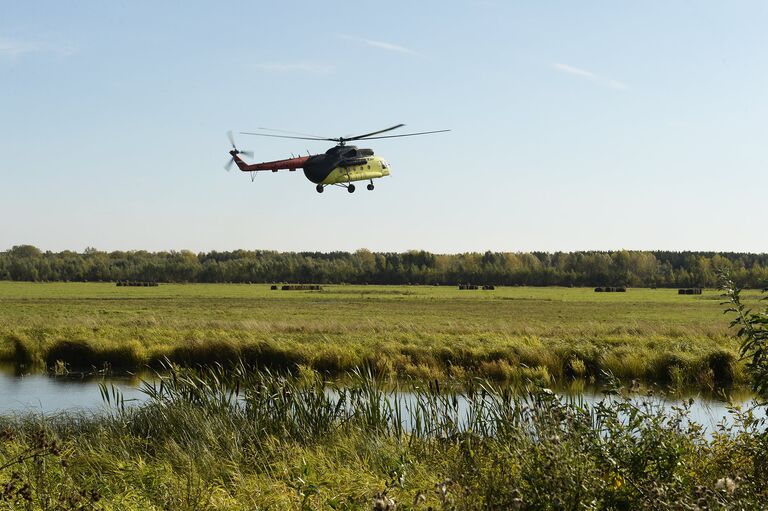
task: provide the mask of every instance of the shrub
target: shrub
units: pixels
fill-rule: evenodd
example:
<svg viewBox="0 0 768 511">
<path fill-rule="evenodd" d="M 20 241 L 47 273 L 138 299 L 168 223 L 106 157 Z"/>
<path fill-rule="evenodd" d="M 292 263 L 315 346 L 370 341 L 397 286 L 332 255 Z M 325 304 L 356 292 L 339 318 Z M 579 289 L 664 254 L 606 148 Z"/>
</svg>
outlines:
<svg viewBox="0 0 768 511">
<path fill-rule="evenodd" d="M 747 368 L 751 377 L 753 390 L 763 398 L 768 398 L 768 308 L 764 308 L 758 312 L 754 312 L 742 303 L 740 295 L 741 291 L 729 277 L 726 273 L 721 272 L 720 276 L 725 300 L 724 304 L 730 305 L 725 312 L 735 313 L 736 317 L 731 321 L 731 327 L 738 327 L 737 336 L 741 339 L 740 351 L 741 357 L 748 359 Z"/>
</svg>

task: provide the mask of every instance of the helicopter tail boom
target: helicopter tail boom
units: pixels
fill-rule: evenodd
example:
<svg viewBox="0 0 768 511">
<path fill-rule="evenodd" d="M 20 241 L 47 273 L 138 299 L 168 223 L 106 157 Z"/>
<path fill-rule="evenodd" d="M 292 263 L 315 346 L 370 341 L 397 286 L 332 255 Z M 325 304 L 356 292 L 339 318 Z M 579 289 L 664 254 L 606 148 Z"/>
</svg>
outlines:
<svg viewBox="0 0 768 511">
<path fill-rule="evenodd" d="M 280 170 L 295 170 L 303 167 L 309 158 L 309 156 L 298 157 L 254 164 L 249 164 L 240 158 L 239 153 L 234 150 L 230 152 L 234 161 L 240 170 L 244 172 L 265 171 L 271 171 L 276 172 Z"/>
</svg>

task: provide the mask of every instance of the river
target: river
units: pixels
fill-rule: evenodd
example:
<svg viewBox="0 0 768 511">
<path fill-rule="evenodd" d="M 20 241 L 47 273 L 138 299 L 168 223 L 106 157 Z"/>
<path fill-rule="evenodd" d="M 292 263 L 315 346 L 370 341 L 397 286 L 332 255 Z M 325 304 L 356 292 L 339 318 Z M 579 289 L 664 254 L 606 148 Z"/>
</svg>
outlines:
<svg viewBox="0 0 768 511">
<path fill-rule="evenodd" d="M 82 413 L 99 413 L 106 410 L 98 384 L 103 383 L 109 388 L 113 385 L 121 391 L 127 403 L 132 404 L 141 403 L 146 397 L 138 388 L 143 378 L 152 379 L 151 373 L 140 375 L 113 376 L 72 374 L 64 375 L 53 375 L 37 373 L 19 373 L 11 366 L 0 366 L 0 415 L 42 414 L 47 415 L 69 412 Z M 648 399 L 669 409 L 693 398 L 693 403 L 690 409 L 690 419 L 705 426 L 711 433 L 721 421 L 729 422 L 728 403 L 710 396 L 690 394 L 676 397 L 663 396 L 640 397 L 636 399 Z M 607 397 L 595 386 L 572 386 L 566 389 L 557 389 L 564 399 L 579 399 L 588 404 L 594 404 Z M 730 396 L 734 403 L 746 408 L 754 405 L 752 395 L 744 391 Z M 409 401 L 409 392 L 401 391 L 398 395 L 403 402 Z M 756 416 L 765 417 L 765 407 L 756 409 Z M 460 405 L 460 414 L 465 407 L 463 401 Z"/>
</svg>

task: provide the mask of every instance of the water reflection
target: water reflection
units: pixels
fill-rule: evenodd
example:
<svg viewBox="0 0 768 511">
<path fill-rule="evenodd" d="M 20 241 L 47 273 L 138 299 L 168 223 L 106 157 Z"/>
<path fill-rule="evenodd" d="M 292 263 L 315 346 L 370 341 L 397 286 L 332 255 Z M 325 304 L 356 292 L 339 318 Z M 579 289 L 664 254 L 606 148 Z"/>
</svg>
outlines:
<svg viewBox="0 0 768 511">
<path fill-rule="evenodd" d="M 131 399 L 142 400 L 143 396 L 137 388 L 140 381 L 140 375 L 113 375 L 73 373 L 62 375 L 52 375 L 20 370 L 12 365 L 0 367 L 0 415 L 32 413 L 52 414 L 70 411 L 98 411 L 104 407 L 99 389 L 99 383 L 112 384 L 123 392 L 126 400 Z"/>
<path fill-rule="evenodd" d="M 735 387 L 727 390 L 723 389 L 706 392 L 694 392 L 690 390 L 676 393 L 668 393 L 666 389 L 656 386 L 638 385 L 634 388 L 636 396 L 631 400 L 638 404 L 643 401 L 649 401 L 656 405 L 663 407 L 667 412 L 671 412 L 673 407 L 679 407 L 691 401 L 689 416 L 690 421 L 703 425 L 711 432 L 723 421 L 727 424 L 732 424 L 731 415 L 729 407 L 734 406 L 743 411 L 755 407 L 754 395 L 747 387 Z M 558 390 L 565 399 L 580 401 L 592 406 L 605 399 L 612 400 L 616 397 L 607 396 L 600 387 L 581 380 L 575 380 L 568 385 Z M 755 409 L 755 418 L 767 417 L 765 407 L 759 407 Z"/>
<path fill-rule="evenodd" d="M 20 371 L 12 365 L 0 366 L 0 415 L 23 414 L 55 414 L 65 412 L 98 412 L 106 410 L 106 406 L 102 400 L 99 384 L 114 385 L 122 393 L 127 405 L 143 402 L 147 397 L 137 389 L 142 380 L 154 380 L 152 373 L 117 375 L 71 373 L 64 375 L 54 375 Z M 693 398 L 689 414 L 689 419 L 704 426 L 711 434 L 720 422 L 732 423 L 725 396 L 694 394 L 670 396 L 659 393 L 653 394 L 654 389 L 645 387 L 634 399 L 638 402 L 647 399 L 669 411 Z M 577 381 L 557 390 L 563 399 L 593 405 L 604 399 L 613 399 L 604 394 L 598 386 L 581 381 Z M 747 390 L 741 389 L 730 393 L 731 402 L 745 409 L 753 406 L 752 396 Z M 388 394 L 390 402 L 399 401 L 405 411 L 414 397 L 412 393 L 402 390 Z M 458 418 L 465 417 L 468 410 L 467 399 L 458 395 Z M 756 417 L 766 417 L 765 407 L 756 409 Z"/>
</svg>

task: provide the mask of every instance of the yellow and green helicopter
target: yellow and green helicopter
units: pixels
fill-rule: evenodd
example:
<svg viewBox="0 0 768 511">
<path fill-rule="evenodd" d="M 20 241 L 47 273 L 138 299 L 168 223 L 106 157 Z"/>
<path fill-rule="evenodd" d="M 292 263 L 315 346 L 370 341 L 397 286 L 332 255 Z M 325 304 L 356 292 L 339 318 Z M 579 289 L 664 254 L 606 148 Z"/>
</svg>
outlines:
<svg viewBox="0 0 768 511">
<path fill-rule="evenodd" d="M 373 150 L 346 144 L 352 141 L 404 137 L 446 132 L 451 130 L 441 130 L 381 136 L 376 136 L 402 127 L 403 123 L 388 128 L 356 136 L 331 138 L 264 128 L 259 130 L 287 133 L 292 135 L 285 135 L 249 132 L 241 132 L 241 134 L 268 137 L 337 142 L 337 145 L 329 149 L 325 153 L 252 164 L 245 162 L 240 155 L 252 157 L 254 152 L 239 150 L 236 146 L 232 132 L 227 132 L 232 148 L 229 152 L 231 158 L 224 167 L 229 170 L 234 162 L 242 172 L 275 171 L 283 170 L 294 171 L 302 169 L 307 179 L 316 184 L 317 192 L 322 193 L 327 186 L 334 185 L 346 188 L 349 193 L 353 193 L 355 189 L 354 181 L 368 181 L 367 190 L 374 190 L 373 180 L 390 175 L 390 165 L 381 157 L 374 154 Z"/>
</svg>

